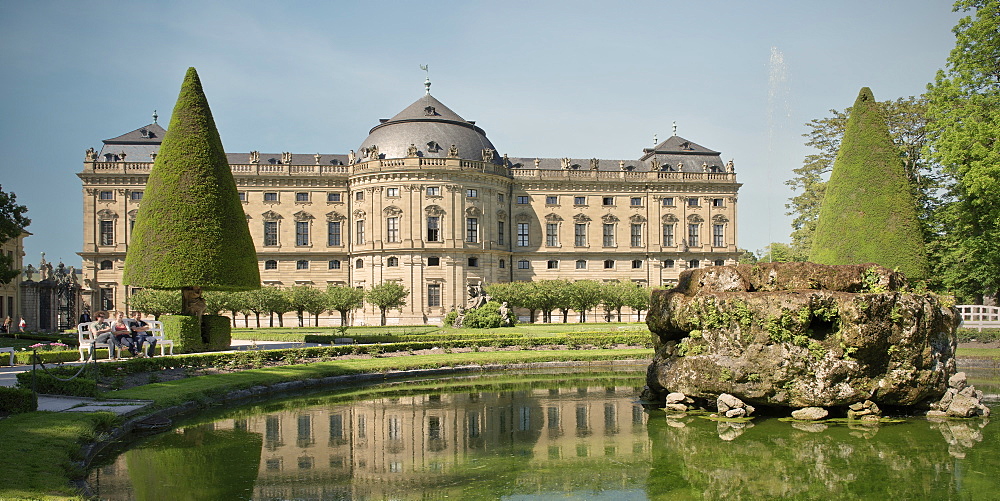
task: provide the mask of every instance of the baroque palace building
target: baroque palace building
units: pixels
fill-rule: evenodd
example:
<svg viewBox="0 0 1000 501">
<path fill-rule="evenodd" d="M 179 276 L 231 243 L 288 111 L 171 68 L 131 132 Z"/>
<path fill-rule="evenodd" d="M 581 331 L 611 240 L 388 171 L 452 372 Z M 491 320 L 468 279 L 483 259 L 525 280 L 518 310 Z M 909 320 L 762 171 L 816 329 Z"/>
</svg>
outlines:
<svg viewBox="0 0 1000 501">
<path fill-rule="evenodd" d="M 412 291 L 402 312 L 390 312 L 388 323 L 409 324 L 437 323 L 448 311 L 466 304 L 471 289 L 480 284 L 549 279 L 627 280 L 646 286 L 669 286 L 687 268 L 735 263 L 738 258 L 736 227 L 738 184 L 732 161 L 724 163 L 719 153 L 675 135 L 627 160 L 515 157 L 500 154 L 480 127 L 458 115 L 432 96 L 429 92 L 393 117 L 380 120 L 357 150 L 345 154 L 227 153 L 255 243 L 264 285 L 287 286 L 303 284 L 324 288 L 330 283 L 367 288 L 384 281 L 399 281 Z M 88 149 L 81 174 L 84 193 L 82 260 L 85 302 L 99 309 L 127 309 L 127 296 L 134 291 L 122 283 L 122 269 L 136 212 L 141 209 L 144 186 L 165 132 L 154 117 L 153 123 L 104 142 L 100 151 Z M 367 306 L 355 315 L 355 323 L 378 323 L 378 310 Z M 325 321 L 336 324 L 340 316 L 334 315 Z"/>
</svg>

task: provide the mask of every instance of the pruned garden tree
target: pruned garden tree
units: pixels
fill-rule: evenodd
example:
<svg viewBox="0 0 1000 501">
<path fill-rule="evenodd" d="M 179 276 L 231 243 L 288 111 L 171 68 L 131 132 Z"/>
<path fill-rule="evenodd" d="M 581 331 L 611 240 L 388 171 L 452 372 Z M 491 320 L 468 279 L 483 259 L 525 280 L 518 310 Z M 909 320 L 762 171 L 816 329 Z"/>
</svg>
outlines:
<svg viewBox="0 0 1000 501">
<path fill-rule="evenodd" d="M 322 291 L 311 286 L 307 285 L 296 285 L 284 290 L 286 297 L 292 308 L 297 314 L 298 324 L 299 328 L 304 326 L 304 312 L 321 312 L 326 309 L 326 300 Z"/>
<path fill-rule="evenodd" d="M 981 301 L 984 296 L 997 296 L 1000 291 L 1000 162 L 1000 36 L 1000 0 L 958 0 L 952 10 L 971 13 L 961 19 L 954 29 L 956 44 L 948 58 L 946 68 L 938 72 L 933 83 L 928 86 L 929 145 L 926 151 L 933 160 L 941 164 L 952 181 L 949 192 L 950 204 L 942 210 L 941 225 L 944 235 L 938 247 L 942 256 L 937 271 L 945 286 L 953 290 L 961 301 Z"/>
<path fill-rule="evenodd" d="M 637 284 L 630 284 L 631 286 L 625 288 L 625 305 L 635 311 L 636 315 L 636 321 L 640 321 L 642 312 L 649 309 L 652 289 Z"/>
<path fill-rule="evenodd" d="M 278 323 L 279 327 L 283 327 L 283 315 L 288 312 L 295 310 L 289 301 L 285 291 L 275 286 L 265 286 L 260 289 L 262 294 L 264 303 L 266 304 L 266 311 L 270 314 L 269 327 L 273 327 L 275 314 L 278 319 Z"/>
<path fill-rule="evenodd" d="M 899 152 L 890 135 L 884 117 L 876 103 L 871 90 L 866 87 L 861 89 L 851 111 L 821 206 L 810 257 L 811 261 L 823 264 L 847 264 L 876 263 L 891 269 L 896 267 L 910 278 L 928 278 L 928 261 L 915 203 Z"/>
<path fill-rule="evenodd" d="M 260 317 L 261 313 L 267 313 L 271 311 L 268 308 L 268 296 L 273 293 L 280 294 L 280 292 L 271 287 L 261 287 L 261 288 L 242 292 L 246 298 L 246 305 L 250 312 L 254 314 L 257 328 L 261 328 Z"/>
<path fill-rule="evenodd" d="M 0 244 L 4 243 L 19 236 L 31 222 L 25 215 L 27 208 L 16 203 L 16 195 L 12 192 L 8 193 L 3 191 L 0 185 Z M 14 258 L 0 252 L 0 285 L 6 284 L 18 276 L 21 270 L 13 268 Z"/>
<path fill-rule="evenodd" d="M 374 286 L 365 293 L 365 300 L 380 309 L 380 325 L 386 325 L 386 311 L 390 309 L 402 309 L 406 304 L 405 298 L 409 295 L 409 290 L 400 283 L 392 281 L 387 281 Z"/>
<path fill-rule="evenodd" d="M 582 323 L 586 322 L 587 311 L 599 305 L 602 300 L 602 284 L 592 280 L 580 280 L 572 283 L 570 287 L 570 303 L 573 309 L 579 313 L 579 322 Z"/>
<path fill-rule="evenodd" d="M 348 317 L 351 312 L 362 307 L 364 299 L 364 290 L 344 285 L 331 285 L 327 287 L 326 296 L 326 305 L 329 310 L 339 312 L 341 320 L 341 326 L 345 327 L 349 325 Z"/>
<path fill-rule="evenodd" d="M 181 307 L 181 298 L 180 291 L 171 290 L 142 289 L 129 296 L 128 305 L 131 310 L 142 312 L 148 315 L 153 315 L 155 319 L 159 320 L 160 316 L 166 314 L 175 314 L 179 312 Z"/>
<path fill-rule="evenodd" d="M 129 285 L 157 289 L 179 289 L 182 293 L 181 314 L 194 317 L 194 325 L 201 330 L 202 343 L 209 343 L 211 334 L 201 318 L 205 310 L 204 290 L 248 290 L 260 287 L 260 279 L 255 249 L 229 164 L 219 134 L 195 68 L 188 68 L 165 136 L 147 181 L 141 209 L 137 214 L 124 269 L 124 282 Z"/>
</svg>

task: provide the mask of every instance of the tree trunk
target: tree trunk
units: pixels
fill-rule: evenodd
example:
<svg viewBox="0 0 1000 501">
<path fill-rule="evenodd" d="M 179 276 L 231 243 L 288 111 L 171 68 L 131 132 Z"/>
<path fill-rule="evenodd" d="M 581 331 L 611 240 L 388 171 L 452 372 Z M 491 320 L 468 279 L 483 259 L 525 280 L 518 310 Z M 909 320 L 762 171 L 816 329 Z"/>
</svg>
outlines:
<svg viewBox="0 0 1000 501">
<path fill-rule="evenodd" d="M 346 327 L 348 324 L 348 318 L 347 311 L 340 311 L 341 317 L 341 327 Z"/>
<path fill-rule="evenodd" d="M 260 323 L 260 313 L 258 312 L 254 312 L 256 317 L 256 326 L 259 330 L 261 326 Z"/>
<path fill-rule="evenodd" d="M 381 327 L 386 325 L 386 310 L 380 308 L 380 318 L 381 324 L 380 322 Z"/>
</svg>

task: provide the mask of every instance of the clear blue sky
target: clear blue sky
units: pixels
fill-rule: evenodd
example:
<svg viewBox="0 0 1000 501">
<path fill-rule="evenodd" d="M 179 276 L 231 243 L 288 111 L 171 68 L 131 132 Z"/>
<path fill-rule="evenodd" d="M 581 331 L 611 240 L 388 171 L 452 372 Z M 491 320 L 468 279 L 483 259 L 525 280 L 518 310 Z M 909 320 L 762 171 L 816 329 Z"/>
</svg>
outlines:
<svg viewBox="0 0 1000 501">
<path fill-rule="evenodd" d="M 166 126 L 187 66 L 197 67 L 227 151 L 342 153 L 356 149 L 379 118 L 389 118 L 422 95 L 424 74 L 418 65 L 429 63 L 433 94 L 457 113 L 483 127 L 499 151 L 516 157 L 635 158 L 658 137 L 667 138 L 676 120 L 679 135 L 734 159 L 741 188 L 738 245 L 756 251 L 771 241 L 789 241 L 789 221 L 783 204 L 792 193 L 783 183 L 810 151 L 802 145 L 805 122 L 851 105 L 861 87 L 870 86 L 878 100 L 921 94 L 955 44 L 951 29 L 960 17 L 946 1 L 920 0 L 811 2 L 799 1 L 497 2 L 298 2 L 157 2 L 5 1 L 0 4 L 0 65 L 3 69 L 0 132 L 0 184 L 28 206 L 33 236 L 26 240 L 27 262 L 38 263 L 39 253 L 78 267 L 82 238 L 82 191 L 78 177 L 86 148 L 149 123 L 155 108 Z"/>
</svg>

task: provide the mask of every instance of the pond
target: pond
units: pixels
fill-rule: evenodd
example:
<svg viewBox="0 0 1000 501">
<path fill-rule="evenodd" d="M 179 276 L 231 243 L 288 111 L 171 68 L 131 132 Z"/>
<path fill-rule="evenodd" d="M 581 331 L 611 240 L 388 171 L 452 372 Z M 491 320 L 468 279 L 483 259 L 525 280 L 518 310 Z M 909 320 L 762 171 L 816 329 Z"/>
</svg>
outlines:
<svg viewBox="0 0 1000 501">
<path fill-rule="evenodd" d="M 865 425 L 800 423 L 772 417 L 760 417 L 749 423 L 719 422 L 701 414 L 669 419 L 661 410 L 646 410 L 636 401 L 644 381 L 644 369 L 629 371 L 539 371 L 419 380 L 303 395 L 207 413 L 182 421 L 170 432 L 132 440 L 128 449 L 109 454 L 91 470 L 88 480 L 95 495 L 108 500 L 237 499 L 367 500 L 372 499 L 607 499 L 991 499 L 1000 488 L 999 466 L 1000 435 L 987 419 L 933 421 L 912 417 L 893 424 Z M 1000 392 L 997 371 L 970 372 L 970 380 L 989 395 Z"/>
</svg>

